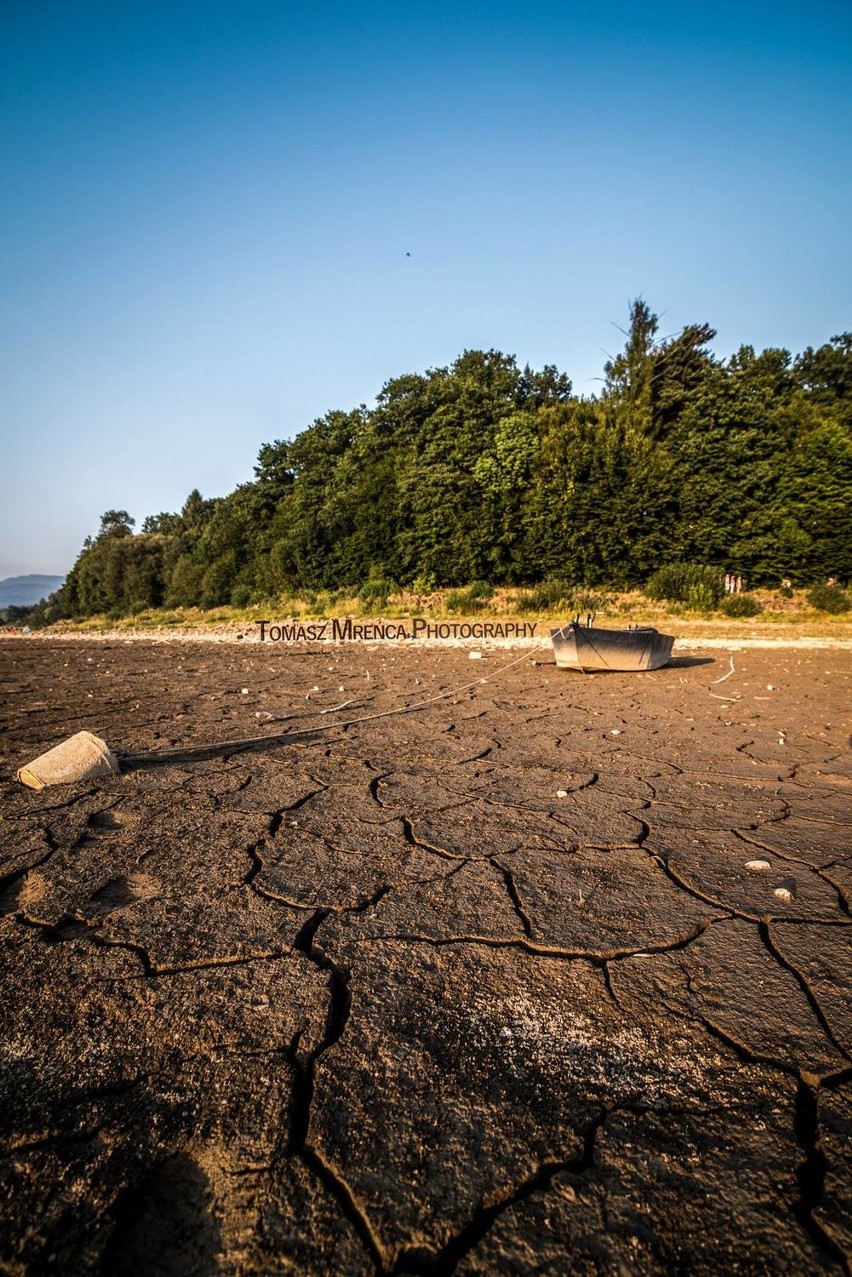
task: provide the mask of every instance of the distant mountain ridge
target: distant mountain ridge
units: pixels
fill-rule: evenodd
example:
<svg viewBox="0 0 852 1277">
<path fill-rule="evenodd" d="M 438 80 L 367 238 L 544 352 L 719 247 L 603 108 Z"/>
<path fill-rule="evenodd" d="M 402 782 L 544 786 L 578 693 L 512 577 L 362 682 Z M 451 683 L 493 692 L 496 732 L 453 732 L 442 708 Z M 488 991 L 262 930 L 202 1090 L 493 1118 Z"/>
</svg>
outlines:
<svg viewBox="0 0 852 1277">
<path fill-rule="evenodd" d="M 0 607 L 34 605 L 54 592 L 61 586 L 65 578 L 61 576 L 38 574 L 31 574 L 0 580 Z"/>
</svg>

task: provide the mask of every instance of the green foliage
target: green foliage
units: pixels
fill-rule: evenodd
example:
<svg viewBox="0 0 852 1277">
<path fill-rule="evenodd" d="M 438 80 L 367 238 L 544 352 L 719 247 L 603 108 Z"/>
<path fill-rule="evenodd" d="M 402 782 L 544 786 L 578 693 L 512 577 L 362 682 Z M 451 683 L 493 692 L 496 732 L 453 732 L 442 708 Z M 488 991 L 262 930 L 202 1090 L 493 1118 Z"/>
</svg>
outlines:
<svg viewBox="0 0 852 1277">
<path fill-rule="evenodd" d="M 448 611 L 456 613 L 461 613 L 467 610 L 469 603 L 469 598 L 467 592 L 462 590 L 453 590 L 448 592 L 444 599 L 444 605 Z"/>
<path fill-rule="evenodd" d="M 593 615 L 607 607 L 612 601 L 607 595 L 598 592 L 580 591 L 573 594 L 571 598 L 571 610 L 578 615 Z"/>
<path fill-rule="evenodd" d="M 573 588 L 566 580 L 552 579 L 541 583 L 529 591 L 523 592 L 519 595 L 516 604 L 517 611 L 535 613 L 573 606 Z"/>
<path fill-rule="evenodd" d="M 369 608 L 382 607 L 386 605 L 390 596 L 396 592 L 397 587 L 394 581 L 388 578 L 376 577 L 367 581 L 358 592 L 359 601 Z"/>
<path fill-rule="evenodd" d="M 480 609 L 492 598 L 493 590 L 489 583 L 485 581 L 474 581 L 467 590 L 452 590 L 446 596 L 444 602 L 447 609 L 452 612 L 461 613 L 469 613 Z"/>
<path fill-rule="evenodd" d="M 645 593 L 652 599 L 684 603 L 694 610 L 713 610 L 718 604 L 724 593 L 724 569 L 699 564 L 678 562 L 662 566 L 650 577 L 645 586 Z"/>
<path fill-rule="evenodd" d="M 219 500 L 191 492 L 180 512 L 149 515 L 138 534 L 127 511 L 108 510 L 69 574 L 53 613 L 78 617 L 141 606 L 205 606 L 307 595 L 364 585 L 363 606 L 381 608 L 399 580 L 423 595 L 456 581 L 484 584 L 447 594 L 446 605 L 464 612 L 485 604 L 494 586 L 530 584 L 518 605 L 533 611 L 594 610 L 573 599 L 568 580 L 595 591 L 632 588 L 647 580 L 657 596 L 694 609 L 717 606 L 726 568 L 760 586 L 783 579 L 852 578 L 852 334 L 842 334 L 794 359 L 788 351 L 742 346 L 726 363 L 709 354 L 710 325 L 693 323 L 674 336 L 660 339 L 658 318 L 641 298 L 631 304 L 624 349 L 607 361 L 602 396 L 590 399 L 573 396 L 569 379 L 550 365 L 537 372 L 496 350 L 466 350 L 451 365 L 389 380 L 372 408 L 328 412 L 291 439 L 261 446 L 253 479 Z"/>
<path fill-rule="evenodd" d="M 807 596 L 809 604 L 816 609 L 832 614 L 840 614 L 852 609 L 852 599 L 844 589 L 835 584 L 818 584 L 810 589 Z"/>
<path fill-rule="evenodd" d="M 760 602 L 753 594 L 745 593 L 727 595 L 721 602 L 720 609 L 726 616 L 733 618 L 748 618 L 756 616 L 763 610 Z"/>
<path fill-rule="evenodd" d="M 232 547 L 216 558 L 207 568 L 202 579 L 200 601 L 202 608 L 209 609 L 229 603 L 234 576 L 236 574 L 237 558 L 236 552 Z"/>
<path fill-rule="evenodd" d="M 194 607 L 200 605 L 203 587 L 204 569 L 202 565 L 195 562 L 189 554 L 183 554 L 177 560 L 172 571 L 165 599 L 166 607 Z"/>
<path fill-rule="evenodd" d="M 109 510 L 101 516 L 100 536 L 127 536 L 132 535 L 132 530 L 135 525 L 135 521 L 126 510 Z"/>
<path fill-rule="evenodd" d="M 32 629 L 40 629 L 60 620 L 67 619 L 69 615 L 64 600 L 64 589 L 60 589 L 32 607 L 17 607 L 13 605 L 3 610 L 3 616 L 6 622 L 21 625 L 26 624 Z"/>
<path fill-rule="evenodd" d="M 253 596 L 253 592 L 250 586 L 244 583 L 234 585 L 231 591 L 230 600 L 232 605 L 239 608 L 248 606 L 252 602 Z"/>
<path fill-rule="evenodd" d="M 713 611 L 717 604 L 716 592 L 708 581 L 697 581 L 687 589 L 684 602 L 687 609 L 706 613 Z"/>
</svg>

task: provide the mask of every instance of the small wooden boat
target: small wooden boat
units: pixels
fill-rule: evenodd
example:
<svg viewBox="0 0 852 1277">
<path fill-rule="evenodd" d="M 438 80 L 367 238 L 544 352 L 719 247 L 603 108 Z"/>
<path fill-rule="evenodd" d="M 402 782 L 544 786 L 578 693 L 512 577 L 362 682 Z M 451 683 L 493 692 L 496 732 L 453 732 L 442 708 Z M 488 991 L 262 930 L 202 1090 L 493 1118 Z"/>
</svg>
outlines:
<svg viewBox="0 0 852 1277">
<path fill-rule="evenodd" d="M 639 671 L 656 669 L 666 664 L 671 655 L 674 638 L 661 633 L 652 626 L 638 626 L 623 630 L 611 630 L 580 624 L 578 620 L 550 630 L 557 667 L 582 671 Z"/>
</svg>

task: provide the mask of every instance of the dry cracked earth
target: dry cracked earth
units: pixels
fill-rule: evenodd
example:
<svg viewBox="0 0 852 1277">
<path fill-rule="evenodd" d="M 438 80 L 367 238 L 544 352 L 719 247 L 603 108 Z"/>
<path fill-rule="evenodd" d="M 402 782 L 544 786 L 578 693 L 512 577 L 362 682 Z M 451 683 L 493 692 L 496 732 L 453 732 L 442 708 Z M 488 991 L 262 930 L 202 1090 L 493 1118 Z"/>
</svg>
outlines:
<svg viewBox="0 0 852 1277">
<path fill-rule="evenodd" d="M 681 659 L 654 674 L 587 676 L 558 672 L 544 654 L 490 653 L 476 664 L 460 649 L 277 648 L 244 644 L 38 641 L 2 642 L 0 1083 L 0 1269 L 7 1274 L 606 1274 L 849 1274 L 852 1254 L 852 769 L 842 708 L 850 703 L 850 661 L 846 653 L 756 651 Z M 290 731 L 293 739 L 261 749 L 137 762 L 120 776 L 34 792 L 17 785 L 13 770 L 82 727 L 136 753 Z M 412 713 L 345 723 L 428 700 Z"/>
</svg>

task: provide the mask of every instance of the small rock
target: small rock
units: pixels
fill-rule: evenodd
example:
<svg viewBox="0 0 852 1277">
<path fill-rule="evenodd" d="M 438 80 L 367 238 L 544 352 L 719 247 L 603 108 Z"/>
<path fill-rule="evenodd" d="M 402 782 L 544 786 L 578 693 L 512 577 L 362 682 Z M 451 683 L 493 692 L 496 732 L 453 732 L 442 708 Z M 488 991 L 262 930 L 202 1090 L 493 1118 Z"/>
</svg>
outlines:
<svg viewBox="0 0 852 1277">
<path fill-rule="evenodd" d="M 774 895 L 780 899 L 786 901 L 792 901 L 795 897 L 795 880 L 789 879 L 774 889 Z"/>
<path fill-rule="evenodd" d="M 756 859 L 745 862 L 745 869 L 755 872 L 760 872 L 768 870 L 771 868 L 770 862 L 760 859 Z"/>
<path fill-rule="evenodd" d="M 568 790 L 560 789 L 556 791 L 555 796 L 560 799 L 568 797 Z"/>
<path fill-rule="evenodd" d="M 478 650 L 471 650 L 469 653 L 469 659 L 473 660 L 477 660 L 482 659 L 482 652 Z"/>
<path fill-rule="evenodd" d="M 611 729 L 610 734 L 614 736 L 620 735 L 621 733 L 619 729 Z"/>
<path fill-rule="evenodd" d="M 249 694 L 249 690 L 246 686 L 241 689 L 241 694 L 243 695 L 247 695 Z"/>
</svg>

